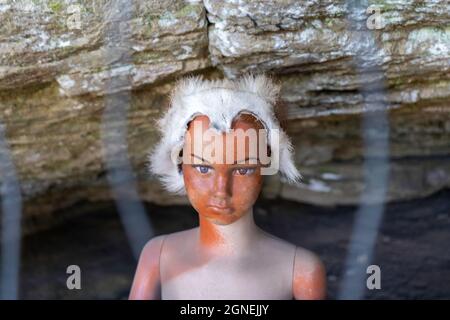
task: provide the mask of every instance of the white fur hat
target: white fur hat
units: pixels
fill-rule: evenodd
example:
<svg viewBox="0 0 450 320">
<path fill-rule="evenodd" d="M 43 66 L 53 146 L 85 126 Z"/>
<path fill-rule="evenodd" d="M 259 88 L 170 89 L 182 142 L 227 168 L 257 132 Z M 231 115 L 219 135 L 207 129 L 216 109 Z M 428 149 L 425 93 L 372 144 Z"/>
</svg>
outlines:
<svg viewBox="0 0 450 320">
<path fill-rule="evenodd" d="M 168 191 L 180 194 L 185 194 L 183 174 L 178 165 L 172 156 L 179 154 L 183 147 L 186 130 L 189 122 L 200 114 L 208 116 L 212 127 L 221 132 L 226 132 L 230 130 L 234 118 L 241 113 L 248 113 L 253 115 L 262 122 L 269 134 L 271 130 L 277 129 L 279 134 L 279 148 L 274 151 L 279 153 L 279 170 L 282 176 L 286 178 L 289 183 L 296 183 L 302 178 L 293 162 L 293 148 L 289 138 L 281 128 L 274 111 L 274 106 L 278 98 L 280 86 L 274 83 L 268 76 L 263 74 L 257 75 L 247 74 L 236 80 L 223 79 L 219 80 L 205 80 L 200 76 L 190 76 L 178 80 L 170 96 L 170 106 L 166 113 L 157 122 L 158 128 L 162 136 L 160 141 L 149 154 L 149 166 L 150 172 L 158 176 Z M 268 143 L 272 147 L 270 136 Z"/>
</svg>

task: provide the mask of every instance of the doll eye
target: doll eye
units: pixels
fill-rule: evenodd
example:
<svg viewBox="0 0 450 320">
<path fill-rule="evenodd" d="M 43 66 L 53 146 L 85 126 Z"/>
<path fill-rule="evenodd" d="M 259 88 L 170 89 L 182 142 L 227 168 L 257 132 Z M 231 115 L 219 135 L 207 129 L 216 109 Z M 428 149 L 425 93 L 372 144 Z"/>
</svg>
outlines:
<svg viewBox="0 0 450 320">
<path fill-rule="evenodd" d="M 236 169 L 236 174 L 239 175 L 251 175 L 255 170 L 255 168 L 238 168 L 240 169 Z"/>
<path fill-rule="evenodd" d="M 194 168 L 198 171 L 203 174 L 205 174 L 209 173 L 209 172 L 211 168 L 206 166 L 198 165 L 200 166 L 194 166 Z"/>
</svg>

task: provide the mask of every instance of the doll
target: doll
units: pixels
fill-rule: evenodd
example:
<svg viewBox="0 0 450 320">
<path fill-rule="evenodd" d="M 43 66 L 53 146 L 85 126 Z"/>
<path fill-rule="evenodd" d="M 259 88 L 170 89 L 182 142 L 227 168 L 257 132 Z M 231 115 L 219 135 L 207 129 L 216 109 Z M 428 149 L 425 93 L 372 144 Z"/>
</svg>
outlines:
<svg viewBox="0 0 450 320">
<path fill-rule="evenodd" d="M 236 80 L 204 80 L 199 76 L 187 77 L 178 81 L 170 97 L 170 108 L 158 122 L 161 139 L 149 156 L 150 171 L 158 176 L 167 190 L 179 194 L 187 194 L 189 201 L 199 215 L 199 227 L 179 232 L 157 236 L 150 240 L 142 250 L 129 298 L 136 299 L 325 299 L 326 285 L 324 265 L 315 254 L 269 234 L 255 224 L 253 216 L 253 206 L 261 190 L 264 173 L 272 175 L 274 167 L 289 183 L 297 183 L 301 177 L 293 162 L 293 147 L 287 135 L 281 128 L 274 109 L 281 87 L 266 75 L 254 75 L 248 74 Z M 262 135 L 239 135 L 239 133 L 263 132 Z M 262 162 L 264 151 L 268 156 L 269 162 Z M 239 144 L 239 139 L 243 139 L 244 143 Z"/>
</svg>

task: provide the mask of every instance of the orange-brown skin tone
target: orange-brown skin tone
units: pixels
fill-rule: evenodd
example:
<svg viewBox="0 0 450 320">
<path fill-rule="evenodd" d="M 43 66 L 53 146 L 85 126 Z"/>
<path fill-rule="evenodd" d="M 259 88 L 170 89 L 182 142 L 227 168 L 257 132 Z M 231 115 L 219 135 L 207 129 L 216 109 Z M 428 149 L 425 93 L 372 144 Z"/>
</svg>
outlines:
<svg viewBox="0 0 450 320">
<path fill-rule="evenodd" d="M 198 171 L 197 167 L 187 164 L 182 164 L 185 186 L 190 202 L 199 214 L 200 226 L 200 237 L 202 246 L 213 246 L 221 241 L 215 232 L 215 224 L 226 225 L 234 222 L 239 219 L 252 208 L 259 195 L 262 185 L 262 177 L 260 173 L 260 164 L 253 165 L 242 161 L 238 158 L 237 148 L 227 148 L 226 143 L 226 136 L 224 133 L 221 138 L 224 150 L 223 155 L 225 156 L 226 152 L 233 152 L 233 158 L 238 164 L 225 163 L 225 159 L 220 163 L 203 162 L 202 164 L 210 168 L 208 173 L 203 174 Z M 188 131 L 192 136 L 187 135 L 186 143 L 191 148 L 186 148 L 189 155 L 193 153 L 194 148 L 193 141 L 188 138 L 193 137 L 193 124 L 201 123 L 204 132 L 209 127 L 210 123 L 208 117 L 204 116 L 198 116 L 192 121 Z M 245 130 L 250 129 L 255 129 L 255 125 L 242 121 L 236 121 L 233 128 Z M 250 169 L 255 171 L 250 174 L 239 174 Z M 248 144 L 246 150 L 246 155 L 249 155 Z M 216 208 L 218 207 L 226 207 L 227 209 Z M 205 148 L 207 144 L 205 141 L 203 145 Z M 191 157 L 191 163 L 195 160 Z"/>
<path fill-rule="evenodd" d="M 155 237 L 146 244 L 141 253 L 135 276 L 133 282 L 130 294 L 129 299 L 148 300 L 153 300 L 160 299 L 160 279 L 159 262 L 162 237 Z"/>
<path fill-rule="evenodd" d="M 324 265 L 316 255 L 309 251 L 298 247 L 296 250 L 293 281 L 293 297 L 297 300 L 316 300 L 325 299 L 326 295 L 326 271 Z"/>
<path fill-rule="evenodd" d="M 263 180 L 260 171 L 260 164 L 241 163 L 237 157 L 237 151 L 226 147 L 226 134 L 222 134 L 224 153 L 234 152 L 234 159 L 240 164 L 230 164 L 210 162 L 201 162 L 202 166 L 208 167 L 207 172 L 200 172 L 198 165 L 187 164 L 183 163 L 182 167 L 185 185 L 190 202 L 199 214 L 199 239 L 191 253 L 186 255 L 185 262 L 173 264 L 161 280 L 160 263 L 160 253 L 163 236 L 153 238 L 143 249 L 131 290 L 130 299 L 160 299 L 161 284 L 182 274 L 206 264 L 213 256 L 218 254 L 227 255 L 228 251 L 225 241 L 218 230 L 218 226 L 231 224 L 239 220 L 251 210 L 261 190 Z M 311 252 L 297 247 L 293 264 L 292 297 L 296 299 L 324 299 L 326 294 L 325 268 L 319 259 Z M 260 124 L 245 119 L 235 121 L 233 128 L 246 130 L 250 128 L 261 128 Z M 204 130 L 209 129 L 209 119 L 205 116 L 197 116 L 191 123 L 188 130 L 192 135 L 192 124 L 201 122 Z M 178 246 L 172 246 L 166 243 L 164 247 L 164 253 L 168 256 L 177 254 Z M 192 136 L 187 135 L 184 152 L 189 151 L 187 156 L 191 157 L 194 141 L 188 140 Z M 247 147 L 245 156 L 249 156 Z"/>
</svg>

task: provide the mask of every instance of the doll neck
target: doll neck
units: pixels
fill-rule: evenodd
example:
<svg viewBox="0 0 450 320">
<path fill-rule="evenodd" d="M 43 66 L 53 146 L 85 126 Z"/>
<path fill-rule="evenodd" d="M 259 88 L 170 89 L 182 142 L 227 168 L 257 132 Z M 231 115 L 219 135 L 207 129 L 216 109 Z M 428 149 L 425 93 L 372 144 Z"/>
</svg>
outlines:
<svg viewBox="0 0 450 320">
<path fill-rule="evenodd" d="M 254 221 L 253 214 L 253 210 L 252 208 L 238 220 L 228 225 L 222 225 L 216 224 L 205 218 L 200 215 L 199 218 L 200 223 L 199 230 L 199 239 L 200 245 L 203 249 L 216 251 L 220 255 L 245 253 L 251 246 L 256 238 L 259 230 Z"/>
</svg>

